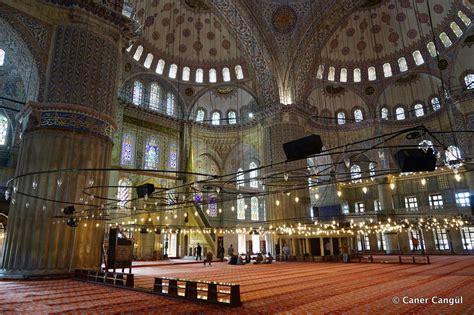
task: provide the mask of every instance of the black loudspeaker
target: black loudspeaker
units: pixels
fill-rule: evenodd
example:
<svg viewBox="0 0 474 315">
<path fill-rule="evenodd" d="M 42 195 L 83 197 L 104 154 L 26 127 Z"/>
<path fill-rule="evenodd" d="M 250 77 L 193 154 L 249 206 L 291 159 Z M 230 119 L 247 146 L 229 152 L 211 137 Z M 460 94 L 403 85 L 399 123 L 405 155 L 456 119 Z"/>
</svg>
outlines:
<svg viewBox="0 0 474 315">
<path fill-rule="evenodd" d="M 434 154 L 432 149 L 427 149 L 426 153 L 421 149 L 401 149 L 395 154 L 395 158 L 402 172 L 413 172 L 434 171 L 436 166 L 436 157 Z"/>
<path fill-rule="evenodd" d="M 146 196 L 146 195 L 150 196 L 155 190 L 155 188 L 153 184 L 148 183 L 146 184 L 136 187 L 138 198 L 142 198 Z"/>
<path fill-rule="evenodd" d="M 289 142 L 283 144 L 283 148 L 288 161 L 303 159 L 303 158 L 320 153 L 322 150 L 323 145 L 321 139 L 320 135 L 311 135 Z"/>
<path fill-rule="evenodd" d="M 65 215 L 69 215 L 73 214 L 75 210 L 74 206 L 68 206 L 69 207 L 65 207 L 63 210 L 63 212 Z"/>
</svg>

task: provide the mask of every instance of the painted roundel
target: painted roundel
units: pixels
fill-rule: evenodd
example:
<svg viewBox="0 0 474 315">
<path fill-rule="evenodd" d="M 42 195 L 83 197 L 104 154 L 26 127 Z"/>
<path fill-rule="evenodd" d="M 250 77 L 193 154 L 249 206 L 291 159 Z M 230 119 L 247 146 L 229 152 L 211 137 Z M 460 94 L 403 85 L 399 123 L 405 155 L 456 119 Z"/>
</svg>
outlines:
<svg viewBox="0 0 474 315">
<path fill-rule="evenodd" d="M 291 32 L 294 28 L 296 24 L 297 20 L 297 16 L 295 11 L 289 6 L 280 6 L 273 12 L 272 19 L 272 25 L 275 30 L 280 33 L 286 33 Z"/>
</svg>

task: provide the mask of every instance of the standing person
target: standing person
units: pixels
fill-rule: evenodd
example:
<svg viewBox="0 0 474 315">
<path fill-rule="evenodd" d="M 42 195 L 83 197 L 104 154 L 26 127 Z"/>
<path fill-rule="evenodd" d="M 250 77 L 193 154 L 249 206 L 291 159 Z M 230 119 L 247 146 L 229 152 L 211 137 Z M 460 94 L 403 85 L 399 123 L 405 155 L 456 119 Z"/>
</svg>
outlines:
<svg viewBox="0 0 474 315">
<path fill-rule="evenodd" d="M 349 261 L 349 250 L 348 245 L 344 242 L 341 247 L 341 249 L 343 257 L 343 261 L 344 263 L 348 263 Z"/>
<path fill-rule="evenodd" d="M 329 240 L 327 243 L 326 241 L 325 248 L 325 254 L 326 256 L 330 256 L 331 250 L 331 246 Z"/>
<path fill-rule="evenodd" d="M 218 248 L 218 256 L 221 262 L 225 261 L 224 260 L 225 249 L 224 248 L 222 244 L 220 244 Z"/>
<path fill-rule="evenodd" d="M 206 261 L 209 265 L 210 266 L 211 266 L 212 258 L 213 260 L 213 255 L 211 251 L 207 251 L 206 255 L 206 259 L 204 261 L 204 266 L 206 266 Z"/>
<path fill-rule="evenodd" d="M 419 242 L 418 239 L 417 239 L 414 237 L 412 237 L 412 243 L 414 251 L 417 251 L 418 249 Z"/>
<path fill-rule="evenodd" d="M 289 249 L 286 243 L 285 243 L 283 247 L 284 260 L 287 261 L 289 260 Z"/>
<path fill-rule="evenodd" d="M 230 247 L 229 247 L 227 252 L 228 256 L 232 257 L 234 254 L 234 249 L 231 243 Z"/>
<path fill-rule="evenodd" d="M 196 260 L 200 260 L 202 259 L 201 255 L 202 251 L 202 248 L 198 242 L 197 246 L 196 255 Z"/>
</svg>

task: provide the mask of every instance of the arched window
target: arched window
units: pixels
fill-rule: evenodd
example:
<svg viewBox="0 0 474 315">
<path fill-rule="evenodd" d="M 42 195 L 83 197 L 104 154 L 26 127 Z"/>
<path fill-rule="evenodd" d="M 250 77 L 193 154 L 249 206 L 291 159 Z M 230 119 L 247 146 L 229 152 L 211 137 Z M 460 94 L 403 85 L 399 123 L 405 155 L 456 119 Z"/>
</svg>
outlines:
<svg viewBox="0 0 474 315">
<path fill-rule="evenodd" d="M 153 60 L 153 54 L 149 53 L 148 53 L 144 63 L 144 67 L 148 69 L 149 69 Z"/>
<path fill-rule="evenodd" d="M 0 145 L 5 145 L 7 140 L 8 125 L 8 121 L 6 117 L 2 114 L 0 114 Z"/>
<path fill-rule="evenodd" d="M 216 83 L 217 81 L 217 74 L 216 69 L 213 68 L 209 70 L 209 82 L 212 83 Z"/>
<path fill-rule="evenodd" d="M 471 23 L 471 19 L 465 14 L 461 11 L 458 11 L 458 16 L 466 26 L 469 26 Z"/>
<path fill-rule="evenodd" d="M 341 125 L 345 124 L 346 120 L 345 113 L 343 112 L 338 112 L 337 115 L 337 121 L 339 125 Z"/>
<path fill-rule="evenodd" d="M 173 79 L 175 79 L 177 75 L 178 66 L 175 64 L 171 64 L 169 70 L 168 76 Z"/>
<path fill-rule="evenodd" d="M 422 104 L 419 103 L 414 105 L 415 115 L 416 117 L 420 117 L 424 115 L 424 109 Z"/>
<path fill-rule="evenodd" d="M 161 93 L 161 89 L 159 85 L 155 82 L 153 82 L 152 84 L 151 82 L 150 93 L 150 100 L 149 105 L 151 109 L 155 110 L 159 110 L 160 101 Z"/>
<path fill-rule="evenodd" d="M 455 146 L 451 145 L 452 146 L 449 146 L 445 152 L 446 160 L 446 164 L 449 165 L 453 165 L 453 164 L 449 162 L 459 160 L 461 159 L 461 153 L 459 148 Z"/>
<path fill-rule="evenodd" d="M 245 176 L 241 167 L 237 170 L 236 183 L 237 187 L 242 186 L 244 186 L 245 182 Z"/>
<path fill-rule="evenodd" d="M 462 36 L 463 35 L 463 31 L 461 29 L 458 25 L 457 23 L 453 22 L 451 22 L 450 25 L 450 27 L 453 32 L 458 38 Z"/>
<path fill-rule="evenodd" d="M 228 123 L 231 124 L 235 124 L 237 123 L 236 116 L 236 112 L 234 111 L 229 111 L 228 114 Z"/>
<path fill-rule="evenodd" d="M 424 63 L 424 60 L 420 51 L 418 50 L 417 50 L 412 53 L 413 57 L 414 60 L 416 65 L 420 65 Z"/>
<path fill-rule="evenodd" d="M 335 79 L 335 68 L 333 67 L 329 67 L 328 78 L 329 81 L 334 81 Z"/>
<path fill-rule="evenodd" d="M 189 81 L 190 79 L 190 72 L 191 72 L 190 68 L 186 66 L 186 67 L 183 68 L 182 75 L 182 80 L 185 81 Z"/>
<path fill-rule="evenodd" d="M 196 68 L 195 78 L 195 82 L 199 83 L 203 83 L 204 72 L 203 69 L 199 68 L 197 70 Z"/>
<path fill-rule="evenodd" d="M 0 66 L 3 66 L 4 65 L 5 57 L 5 51 L 2 49 L 0 49 Z"/>
<path fill-rule="evenodd" d="M 321 79 L 323 78 L 324 70 L 324 65 L 319 65 L 318 68 L 316 76 L 317 79 Z"/>
<path fill-rule="evenodd" d="M 131 199 L 132 195 L 132 183 L 130 179 L 126 178 L 123 178 L 119 180 L 118 185 L 117 200 L 118 198 L 118 208 L 123 209 Z"/>
<path fill-rule="evenodd" d="M 440 106 L 440 101 L 438 97 L 433 97 L 431 100 L 432 107 L 434 111 L 436 111 L 440 109 L 441 105 Z"/>
<path fill-rule="evenodd" d="M 345 68 L 341 68 L 340 75 L 340 82 L 347 82 L 347 69 Z"/>
<path fill-rule="evenodd" d="M 440 39 L 443 44 L 446 48 L 451 46 L 452 44 L 452 42 L 448 36 L 445 32 L 441 32 L 439 36 Z"/>
<path fill-rule="evenodd" d="M 373 66 L 368 68 L 368 77 L 369 81 L 373 81 L 376 80 L 376 71 L 375 66 L 374 68 Z"/>
<path fill-rule="evenodd" d="M 472 73 L 468 74 L 464 77 L 465 84 L 467 89 L 474 89 L 474 74 Z"/>
<path fill-rule="evenodd" d="M 250 173 L 249 171 L 250 183 L 250 187 L 254 188 L 258 188 L 258 174 L 257 165 L 255 162 L 251 162 L 249 165 Z"/>
<path fill-rule="evenodd" d="M 169 116 L 173 116 L 175 112 L 175 97 L 173 93 L 169 92 L 167 93 L 166 104 L 166 114 Z"/>
<path fill-rule="evenodd" d="M 430 53 L 431 57 L 436 57 L 437 53 L 437 51 L 435 45 L 431 40 L 430 42 L 428 42 L 426 46 L 429 53 Z"/>
<path fill-rule="evenodd" d="M 157 142 L 155 138 L 154 137 L 150 137 L 147 142 L 146 144 L 145 151 L 145 159 L 144 168 L 146 169 L 150 169 L 154 170 L 158 169 L 159 155 L 159 147 Z"/>
<path fill-rule="evenodd" d="M 392 72 L 390 63 L 387 63 L 383 64 L 383 69 L 384 77 L 390 77 L 392 76 Z"/>
<path fill-rule="evenodd" d="M 237 200 L 237 219 L 240 220 L 245 220 L 245 200 L 242 195 L 238 195 Z"/>
<path fill-rule="evenodd" d="M 355 164 L 353 164 L 350 169 L 351 177 L 351 179 L 353 183 L 362 182 L 362 178 L 361 180 L 362 175 L 361 168 L 359 165 Z"/>
<path fill-rule="evenodd" d="M 220 112 L 216 111 L 212 113 L 212 115 L 211 119 L 212 125 L 220 125 L 220 121 L 221 117 Z"/>
<path fill-rule="evenodd" d="M 405 58 L 406 57 L 400 57 L 398 60 L 398 64 L 400 72 L 404 72 L 408 70 L 408 67 L 407 62 Z"/>
<path fill-rule="evenodd" d="M 374 162 L 370 162 L 369 165 L 369 174 L 371 178 L 375 176 L 376 174 L 376 164 Z"/>
<path fill-rule="evenodd" d="M 158 74 L 163 74 L 165 65 L 165 61 L 163 59 L 159 59 L 155 72 Z"/>
<path fill-rule="evenodd" d="M 177 147 L 176 143 L 172 143 L 170 146 L 169 156 L 168 161 L 168 167 L 173 170 L 176 170 L 177 166 Z"/>
<path fill-rule="evenodd" d="M 143 89 L 143 85 L 142 82 L 138 81 L 134 81 L 133 90 L 132 103 L 135 105 L 140 106 L 142 102 Z"/>
<path fill-rule="evenodd" d="M 381 110 L 381 119 L 386 120 L 388 120 L 389 112 L 388 108 L 384 107 Z"/>
<path fill-rule="evenodd" d="M 136 61 L 139 61 L 143 52 L 143 46 L 139 45 L 137 48 L 133 57 Z"/>
<path fill-rule="evenodd" d="M 259 219 L 258 202 L 258 198 L 256 197 L 252 197 L 251 200 L 251 220 L 256 221 L 260 220 Z"/>
<path fill-rule="evenodd" d="M 228 67 L 224 67 L 222 70 L 223 80 L 225 82 L 229 82 L 231 80 L 230 69 Z"/>
<path fill-rule="evenodd" d="M 363 119 L 363 114 L 361 109 L 356 109 L 354 112 L 354 118 L 356 123 L 361 122 Z"/>
<path fill-rule="evenodd" d="M 404 120 L 405 118 L 405 111 L 403 107 L 400 107 L 396 108 L 396 119 L 399 120 Z"/>
<path fill-rule="evenodd" d="M 242 68 L 240 65 L 236 65 L 235 67 L 235 71 L 236 77 L 238 80 L 244 79 L 244 76 Z"/>
<path fill-rule="evenodd" d="M 124 132 L 122 138 L 122 144 L 121 161 L 121 165 L 124 166 L 134 166 L 134 155 L 135 151 L 134 149 L 135 139 L 134 134 L 128 132 Z"/>
<path fill-rule="evenodd" d="M 202 109 L 198 109 L 196 115 L 196 122 L 203 122 L 203 121 L 205 117 L 205 111 Z"/>
<path fill-rule="evenodd" d="M 361 82 L 361 70 L 359 68 L 355 68 L 353 71 L 353 78 L 354 82 Z"/>
</svg>

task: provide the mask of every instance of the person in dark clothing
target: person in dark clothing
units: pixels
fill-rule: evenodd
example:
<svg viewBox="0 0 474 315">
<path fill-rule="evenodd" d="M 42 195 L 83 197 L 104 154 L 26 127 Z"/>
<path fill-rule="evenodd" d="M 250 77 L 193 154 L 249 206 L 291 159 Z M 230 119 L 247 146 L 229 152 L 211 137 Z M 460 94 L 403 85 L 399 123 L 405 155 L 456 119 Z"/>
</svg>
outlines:
<svg viewBox="0 0 474 315">
<path fill-rule="evenodd" d="M 218 256 L 221 262 L 225 261 L 224 260 L 225 249 L 224 248 L 222 245 L 219 245 L 218 252 Z"/>
<path fill-rule="evenodd" d="M 202 252 L 202 248 L 198 242 L 197 247 L 196 256 L 196 260 L 201 260 L 202 258 L 201 256 Z"/>
</svg>

